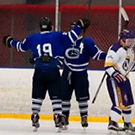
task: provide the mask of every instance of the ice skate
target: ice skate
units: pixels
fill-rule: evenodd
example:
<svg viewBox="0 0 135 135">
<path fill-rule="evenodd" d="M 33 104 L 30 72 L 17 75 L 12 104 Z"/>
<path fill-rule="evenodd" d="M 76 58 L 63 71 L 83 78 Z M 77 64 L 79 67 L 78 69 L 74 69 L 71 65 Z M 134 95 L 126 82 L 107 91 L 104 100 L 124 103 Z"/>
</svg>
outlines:
<svg viewBox="0 0 135 135">
<path fill-rule="evenodd" d="M 87 126 L 88 128 L 87 116 L 85 116 L 81 118 L 81 124 L 84 129 L 84 131 Z"/>
<path fill-rule="evenodd" d="M 58 114 L 54 114 L 54 117 L 55 127 L 59 129 L 58 130 L 57 132 L 61 132 L 62 130 L 62 117 L 61 119 L 62 116 Z"/>
<path fill-rule="evenodd" d="M 63 130 L 67 130 L 68 128 L 69 123 L 68 118 L 67 116 L 63 115 L 62 116 L 62 122 Z"/>
<path fill-rule="evenodd" d="M 118 123 L 114 121 L 110 120 L 108 127 L 109 133 L 112 134 L 116 134 L 120 132 L 120 131 L 124 131 L 123 128 L 119 127 Z"/>
<path fill-rule="evenodd" d="M 134 128 L 131 122 L 129 123 L 125 123 L 124 121 L 124 128 L 123 128 L 126 133 L 131 132 L 135 132 L 135 126 Z"/>
<path fill-rule="evenodd" d="M 36 132 L 40 126 L 39 121 L 39 115 L 36 113 L 34 113 L 31 115 L 32 125 L 34 127 L 33 131 Z"/>
</svg>

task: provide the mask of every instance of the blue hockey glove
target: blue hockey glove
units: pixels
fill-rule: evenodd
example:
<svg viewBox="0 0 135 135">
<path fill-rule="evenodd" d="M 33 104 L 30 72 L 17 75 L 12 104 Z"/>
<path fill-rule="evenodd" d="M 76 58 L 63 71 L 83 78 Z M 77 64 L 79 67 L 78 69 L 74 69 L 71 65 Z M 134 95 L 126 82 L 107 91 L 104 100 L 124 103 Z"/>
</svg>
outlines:
<svg viewBox="0 0 135 135">
<path fill-rule="evenodd" d="M 112 76 L 117 84 L 119 86 L 125 82 L 126 80 L 126 79 L 122 74 L 117 71 L 115 71 L 112 75 Z"/>
<path fill-rule="evenodd" d="M 90 22 L 89 19 L 80 19 L 77 21 L 77 25 L 79 25 L 81 29 L 85 32 L 88 27 L 90 26 Z"/>
<path fill-rule="evenodd" d="M 9 47 L 10 49 L 11 45 L 10 43 L 13 39 L 9 34 L 8 36 L 4 36 L 3 39 L 3 43 L 4 45 Z"/>
</svg>

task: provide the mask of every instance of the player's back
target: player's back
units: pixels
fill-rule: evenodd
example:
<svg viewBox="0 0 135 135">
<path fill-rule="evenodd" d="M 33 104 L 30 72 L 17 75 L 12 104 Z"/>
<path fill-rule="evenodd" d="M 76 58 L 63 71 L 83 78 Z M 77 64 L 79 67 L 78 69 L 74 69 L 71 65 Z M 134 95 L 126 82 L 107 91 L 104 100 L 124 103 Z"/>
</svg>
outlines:
<svg viewBox="0 0 135 135">
<path fill-rule="evenodd" d="M 35 67 L 41 69 L 45 71 L 47 71 L 52 68 L 58 68 L 61 64 L 59 60 L 60 57 L 61 59 L 64 55 L 64 49 L 61 39 L 61 34 L 63 33 L 59 32 L 41 32 L 43 33 L 38 33 L 31 35 L 28 39 L 31 43 L 29 44 L 31 44 L 30 48 L 33 53 L 34 59 L 36 62 Z M 42 59 L 43 57 L 47 56 L 45 57 L 48 57 L 43 59 L 47 59 L 44 61 Z M 46 60 L 50 59 L 49 61 Z"/>
<path fill-rule="evenodd" d="M 65 61 L 64 61 L 66 66 L 72 70 L 75 71 L 81 71 L 86 70 L 89 63 L 90 56 L 91 58 L 94 54 L 95 56 L 95 49 L 94 45 L 95 45 L 92 39 L 88 38 L 89 37 L 85 37 L 83 38 L 79 38 L 81 39 L 77 40 L 76 44 L 71 46 L 71 45 L 67 47 L 66 46 L 65 57 Z"/>
<path fill-rule="evenodd" d="M 64 49 L 63 51 L 64 48 L 61 41 L 61 32 L 43 32 L 41 33 L 33 34 L 31 37 L 31 49 L 33 53 L 34 57 L 35 58 L 42 57 L 40 56 L 48 55 L 52 57 L 62 56 L 64 55 L 63 53 Z"/>
</svg>

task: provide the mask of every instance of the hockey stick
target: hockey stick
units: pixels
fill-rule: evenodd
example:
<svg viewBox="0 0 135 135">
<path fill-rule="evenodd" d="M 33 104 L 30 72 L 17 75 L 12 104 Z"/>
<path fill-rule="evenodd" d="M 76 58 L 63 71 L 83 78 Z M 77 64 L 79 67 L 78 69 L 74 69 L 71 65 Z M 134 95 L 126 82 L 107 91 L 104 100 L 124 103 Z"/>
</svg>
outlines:
<svg viewBox="0 0 135 135">
<path fill-rule="evenodd" d="M 124 29 L 126 29 L 128 25 L 129 21 L 129 18 L 124 8 L 122 7 L 120 7 L 120 13 L 124 20 L 125 25 L 124 23 Z M 97 90 L 95 95 L 92 101 L 92 103 L 94 103 L 96 99 L 102 85 L 106 75 L 106 74 L 105 72 L 100 83 Z M 130 69 L 129 71 L 126 75 L 131 71 Z M 132 66 L 131 70 L 133 68 Z"/>
<path fill-rule="evenodd" d="M 129 22 L 129 18 L 125 10 L 122 6 L 122 0 L 119 0 L 119 17 L 118 21 L 119 19 L 118 24 L 118 39 L 119 41 L 119 37 L 121 30 L 122 29 L 124 28 L 125 30 L 127 27 Z M 122 28 L 121 23 L 122 19 L 121 17 L 123 17 L 124 21 L 124 27 Z"/>
<path fill-rule="evenodd" d="M 86 15 L 86 18 L 89 19 L 90 17 L 90 9 L 92 0 L 88 0 L 88 7 Z"/>
<path fill-rule="evenodd" d="M 84 18 L 89 19 L 90 19 L 90 9 L 92 0 L 88 0 L 88 8 L 86 13 L 86 17 Z M 83 31 L 85 37 L 85 35 L 86 29 Z"/>
<path fill-rule="evenodd" d="M 99 85 L 95 95 L 92 101 L 92 103 L 94 103 L 96 99 L 100 89 L 106 76 L 106 72 L 105 72 Z"/>
<path fill-rule="evenodd" d="M 100 89 L 106 76 L 106 72 L 105 72 L 99 85 L 95 95 L 92 101 L 93 105 L 96 99 Z M 133 65 L 130 69 L 126 74 L 125 76 L 127 76 L 132 69 L 133 69 L 135 65 L 133 63 Z"/>
<path fill-rule="evenodd" d="M 106 72 L 105 72 L 99 85 L 94 97 L 92 101 L 93 105 L 95 101 L 99 92 L 104 80 L 106 76 Z M 133 63 L 133 65 L 130 69 L 126 74 L 125 76 L 127 76 L 132 69 L 133 69 L 135 65 Z"/>
<path fill-rule="evenodd" d="M 130 70 L 127 72 L 125 76 L 126 76 L 131 72 L 129 71 L 133 71 L 132 70 L 135 66 L 134 62 L 132 67 L 131 65 L 131 67 Z"/>
<path fill-rule="evenodd" d="M 124 8 L 122 6 L 120 9 L 121 14 L 124 19 L 125 23 L 124 25 L 124 29 L 126 29 L 128 25 L 129 22 L 129 18 Z"/>
</svg>

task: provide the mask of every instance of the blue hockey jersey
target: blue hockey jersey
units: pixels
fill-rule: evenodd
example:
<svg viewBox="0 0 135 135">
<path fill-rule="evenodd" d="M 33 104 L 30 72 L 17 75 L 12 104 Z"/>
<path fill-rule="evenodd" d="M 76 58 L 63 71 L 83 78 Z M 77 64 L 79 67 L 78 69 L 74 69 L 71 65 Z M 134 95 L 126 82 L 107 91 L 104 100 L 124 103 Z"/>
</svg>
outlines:
<svg viewBox="0 0 135 135">
<path fill-rule="evenodd" d="M 98 47 L 92 39 L 88 37 L 80 37 L 74 44 L 66 46 L 65 51 L 66 49 L 65 54 L 65 56 L 64 63 L 66 67 L 67 68 L 71 70 L 71 71 L 75 71 L 79 72 L 87 70 L 87 69 L 89 62 L 90 58 L 92 58 L 96 60 L 105 60 L 106 55 L 107 54 L 98 48 Z"/>
<path fill-rule="evenodd" d="M 70 45 L 74 43 L 78 38 L 81 32 L 81 28 L 78 26 L 77 25 L 74 29 L 66 33 L 64 32 L 47 32 L 47 31 L 39 33 L 33 34 L 25 39 L 24 40 L 23 42 L 22 42 L 15 40 L 12 41 L 11 44 L 14 47 L 19 51 L 24 52 L 28 50 L 31 50 L 33 54 L 33 57 L 36 62 L 35 67 L 38 68 L 46 69 L 46 70 L 52 67 L 55 68 L 60 66 L 60 62 L 59 59 L 64 58 L 64 46 Z M 43 63 L 39 58 L 44 55 L 48 55 L 53 58 L 51 62 L 49 63 Z"/>
</svg>

